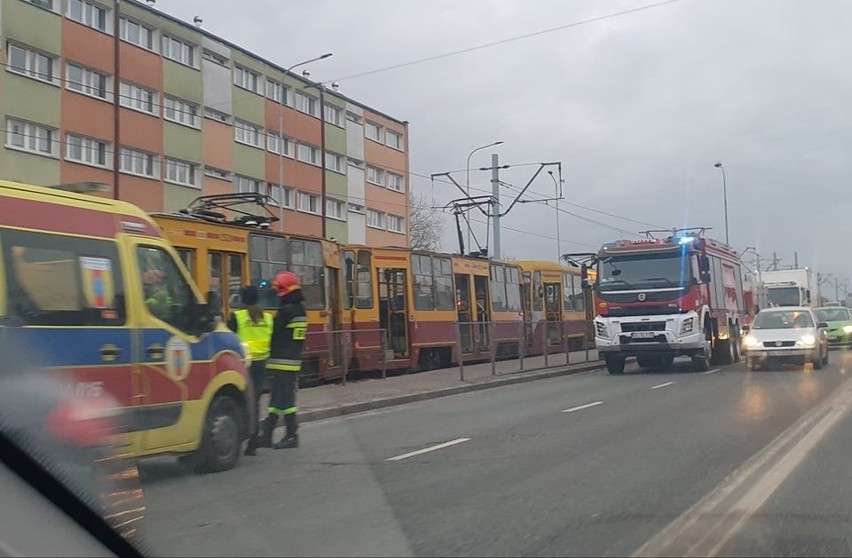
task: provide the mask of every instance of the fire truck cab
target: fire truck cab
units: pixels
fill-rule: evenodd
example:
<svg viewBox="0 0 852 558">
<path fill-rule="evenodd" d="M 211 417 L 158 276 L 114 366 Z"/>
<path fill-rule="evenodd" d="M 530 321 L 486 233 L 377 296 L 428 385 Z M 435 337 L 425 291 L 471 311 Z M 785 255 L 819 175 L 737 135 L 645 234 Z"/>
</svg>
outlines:
<svg viewBox="0 0 852 558">
<path fill-rule="evenodd" d="M 627 357 L 636 357 L 640 367 L 667 368 L 678 355 L 690 357 L 695 369 L 707 371 L 711 364 L 728 364 L 739 360 L 739 342 L 740 326 L 745 316 L 741 267 L 737 253 L 726 245 L 706 238 L 690 229 L 670 231 L 671 235 L 663 239 L 623 240 L 605 244 L 590 261 L 597 275 L 593 286 L 596 300 L 595 343 L 611 374 L 623 374 Z"/>
</svg>

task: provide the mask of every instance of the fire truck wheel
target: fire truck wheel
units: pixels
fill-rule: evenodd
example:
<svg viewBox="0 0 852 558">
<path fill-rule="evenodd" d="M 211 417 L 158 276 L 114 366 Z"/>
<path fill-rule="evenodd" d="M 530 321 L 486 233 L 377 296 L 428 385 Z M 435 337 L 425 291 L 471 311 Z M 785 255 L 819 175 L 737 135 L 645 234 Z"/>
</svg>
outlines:
<svg viewBox="0 0 852 558">
<path fill-rule="evenodd" d="M 705 348 L 702 354 L 692 356 L 692 364 L 694 369 L 699 372 L 709 371 L 713 352 L 712 340 L 706 338 L 705 344 Z"/>
<path fill-rule="evenodd" d="M 713 353 L 713 363 L 720 365 L 727 365 L 735 363 L 735 343 L 732 343 L 732 339 L 723 339 L 717 340 Z"/>
<path fill-rule="evenodd" d="M 618 357 L 605 357 L 605 361 L 608 372 L 612 375 L 620 375 L 624 373 L 625 363 L 625 359 Z"/>
</svg>

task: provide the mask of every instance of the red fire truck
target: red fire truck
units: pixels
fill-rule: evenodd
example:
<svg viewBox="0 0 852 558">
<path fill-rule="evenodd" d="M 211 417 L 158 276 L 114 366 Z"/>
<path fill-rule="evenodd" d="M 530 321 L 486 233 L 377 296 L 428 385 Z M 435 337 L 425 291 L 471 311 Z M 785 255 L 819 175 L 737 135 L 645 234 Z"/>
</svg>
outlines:
<svg viewBox="0 0 852 558">
<path fill-rule="evenodd" d="M 665 238 L 656 238 L 652 230 L 644 240 L 622 240 L 606 244 L 583 265 L 587 275 L 590 266 L 598 273 L 594 288 L 596 298 L 595 343 L 611 374 L 623 374 L 626 357 L 636 356 L 640 367 L 667 368 L 677 356 L 690 356 L 695 369 L 707 371 L 711 364 L 728 364 L 739 360 L 739 343 L 740 327 L 747 313 L 744 305 L 741 263 L 735 251 L 722 243 L 704 237 L 703 229 L 671 229 Z"/>
</svg>

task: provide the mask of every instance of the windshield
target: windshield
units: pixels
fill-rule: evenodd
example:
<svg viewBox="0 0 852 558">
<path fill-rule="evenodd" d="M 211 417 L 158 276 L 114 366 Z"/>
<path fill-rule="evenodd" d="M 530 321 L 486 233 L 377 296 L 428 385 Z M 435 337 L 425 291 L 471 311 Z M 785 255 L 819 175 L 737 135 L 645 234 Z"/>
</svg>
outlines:
<svg viewBox="0 0 852 558">
<path fill-rule="evenodd" d="M 601 260 L 600 267 L 599 287 L 601 291 L 624 290 L 636 288 L 648 289 L 653 288 L 680 287 L 687 283 L 691 278 L 689 259 L 678 254 L 670 256 L 612 258 Z"/>
<path fill-rule="evenodd" d="M 773 288 L 768 288 L 768 298 L 769 304 L 779 306 L 798 306 L 801 302 L 800 300 L 799 287 L 775 287 Z"/>
<path fill-rule="evenodd" d="M 850 319 L 849 309 L 842 307 L 833 307 L 831 308 L 822 308 L 815 311 L 820 321 L 828 322 L 845 321 Z"/>
<path fill-rule="evenodd" d="M 753 325 L 753 329 L 795 329 L 813 327 L 814 324 L 809 313 L 800 311 L 771 311 L 759 313 Z"/>
</svg>

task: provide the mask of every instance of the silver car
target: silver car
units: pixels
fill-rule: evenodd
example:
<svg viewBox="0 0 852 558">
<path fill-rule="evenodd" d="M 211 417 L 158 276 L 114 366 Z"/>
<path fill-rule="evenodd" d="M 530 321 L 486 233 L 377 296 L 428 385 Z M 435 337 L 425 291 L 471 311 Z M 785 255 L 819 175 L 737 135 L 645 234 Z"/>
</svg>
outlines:
<svg viewBox="0 0 852 558">
<path fill-rule="evenodd" d="M 780 307 L 761 310 L 756 317 L 743 340 L 747 369 L 754 370 L 760 365 L 776 363 L 784 363 L 803 364 L 812 363 L 815 369 L 819 369 L 828 363 L 827 324 L 819 321 L 812 309 L 805 307 Z"/>
</svg>

